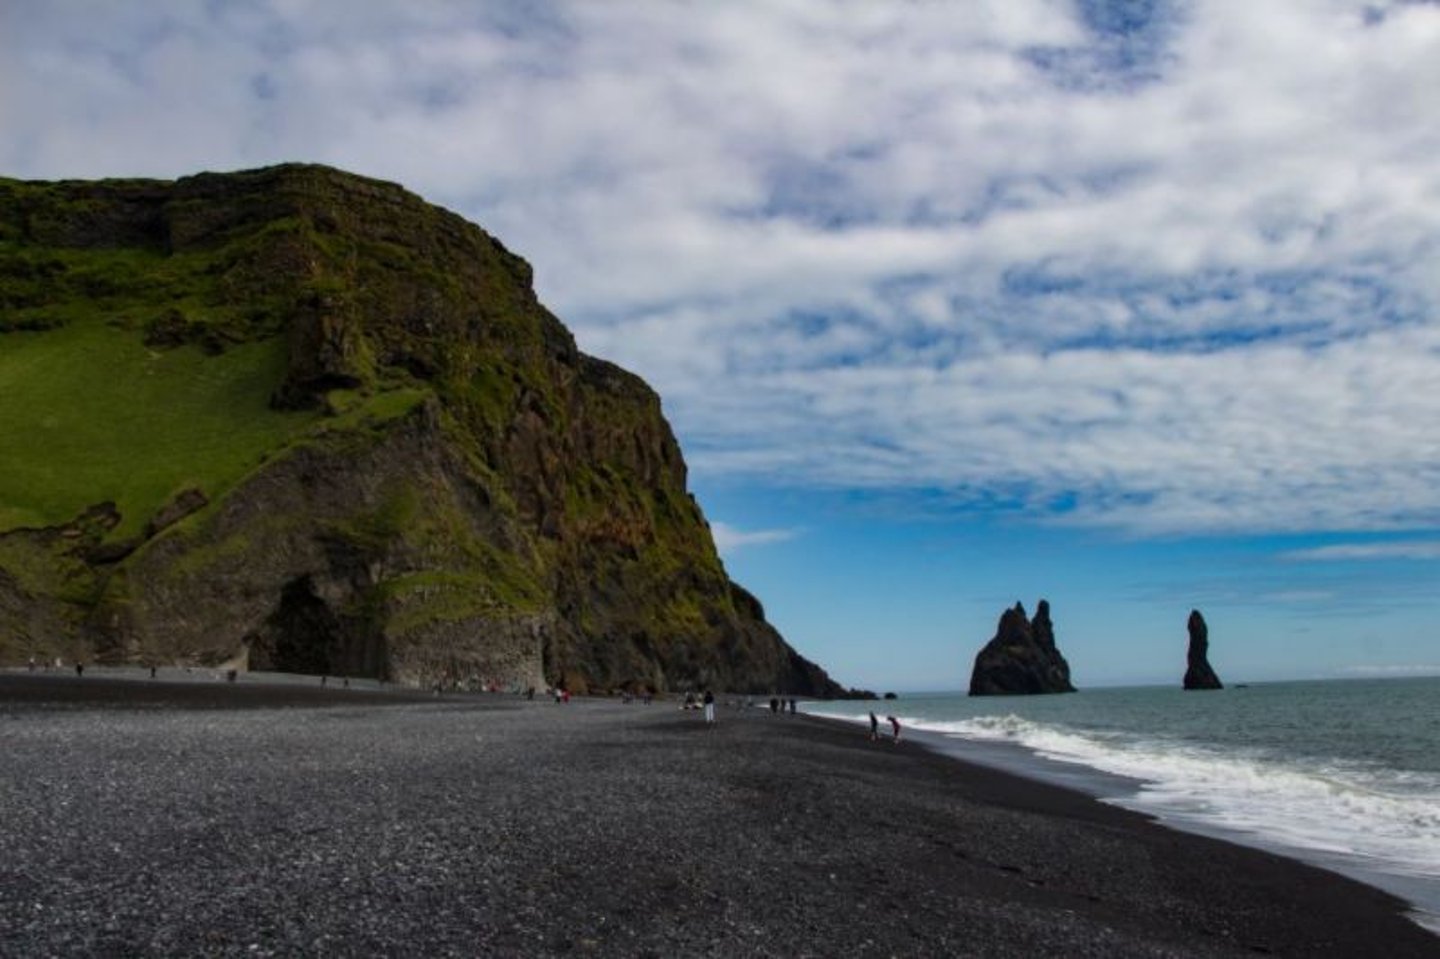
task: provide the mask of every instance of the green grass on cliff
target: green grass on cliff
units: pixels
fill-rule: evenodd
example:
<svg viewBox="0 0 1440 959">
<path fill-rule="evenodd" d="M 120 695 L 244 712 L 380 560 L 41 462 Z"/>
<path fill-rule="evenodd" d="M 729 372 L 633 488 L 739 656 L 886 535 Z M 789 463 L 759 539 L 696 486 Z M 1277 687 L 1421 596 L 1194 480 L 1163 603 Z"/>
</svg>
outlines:
<svg viewBox="0 0 1440 959">
<path fill-rule="evenodd" d="M 189 346 L 160 351 L 146 348 L 137 332 L 113 328 L 96 316 L 42 332 L 9 332 L 0 337 L 0 502 L 0 529 L 63 524 L 100 499 L 114 499 L 123 517 L 114 537 L 137 533 L 160 506 L 180 489 L 196 485 L 213 498 L 259 464 L 262 454 L 281 445 L 318 414 L 274 411 L 267 400 L 283 374 L 286 357 L 282 339 L 240 345 L 216 357 Z"/>
<path fill-rule="evenodd" d="M 136 534 L 161 505 L 184 487 L 198 487 L 214 500 L 317 414 L 275 412 L 267 401 L 285 373 L 285 339 L 276 336 L 297 293 L 280 266 L 300 241 L 302 225 L 291 217 L 222 241 L 173 254 L 152 242 L 106 235 L 112 207 L 81 189 L 0 179 L 0 530 L 64 524 L 98 501 L 113 500 L 123 516 L 113 538 Z"/>
<path fill-rule="evenodd" d="M 578 636 L 563 635 L 546 653 L 548 670 L 607 685 L 641 676 L 694 676 L 712 661 L 706 646 L 735 615 L 727 578 L 684 480 L 684 468 L 653 393 L 631 374 L 579 354 L 569 333 L 533 299 L 528 266 L 472 226 L 391 186 L 319 168 L 290 167 L 161 183 L 33 184 L 0 179 L 0 531 L 65 524 L 99 501 L 114 500 L 124 519 L 109 539 L 128 539 L 180 490 L 197 486 L 216 502 L 263 464 L 279 466 L 287 456 L 357 462 L 391 434 L 387 424 L 412 413 L 439 432 L 465 476 L 449 481 L 427 469 L 371 477 L 361 502 L 329 504 L 322 517 L 273 511 L 224 533 L 208 511 L 184 519 L 165 533 L 181 557 L 128 583 L 130 570 L 174 550 L 146 550 L 113 564 L 73 545 L 81 536 L 0 536 L 0 568 L 31 594 L 71 603 L 75 617 L 119 607 L 158 584 L 223 573 L 300 524 L 374 578 L 342 612 L 394 637 L 444 637 L 452 624 L 564 612 Z M 637 666 L 616 651 L 615 637 L 631 637 L 654 663 Z M 314 412 L 278 412 L 269 401 L 281 385 L 284 402 L 321 404 Z"/>
</svg>

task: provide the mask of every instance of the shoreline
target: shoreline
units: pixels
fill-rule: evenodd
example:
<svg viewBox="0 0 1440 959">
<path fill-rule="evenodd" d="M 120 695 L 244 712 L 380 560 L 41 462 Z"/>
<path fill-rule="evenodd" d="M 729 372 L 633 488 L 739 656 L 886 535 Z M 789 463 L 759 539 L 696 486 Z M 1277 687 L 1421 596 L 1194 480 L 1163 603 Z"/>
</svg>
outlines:
<svg viewBox="0 0 1440 959">
<path fill-rule="evenodd" d="M 967 762 L 914 739 L 871 744 L 861 728 L 843 720 L 722 709 L 714 729 L 672 705 L 578 699 L 565 706 L 502 695 L 442 696 L 304 689 L 309 706 L 294 702 L 296 690 L 251 683 L 197 683 L 205 708 L 149 702 L 142 688 L 125 708 L 93 699 L 111 680 L 86 678 L 62 709 L 19 700 L 0 674 L 0 740 L 14 774 L 0 779 L 0 803 L 9 823 L 0 847 L 0 953 L 207 955 L 340 953 L 541 955 L 582 954 L 749 956 L 1136 955 L 1435 955 L 1437 939 L 1405 917 L 1399 897 L 1293 859 L 1182 831 L 1074 791 Z"/>
<path fill-rule="evenodd" d="M 1143 781 L 1079 764 L 1050 759 L 1021 744 L 989 742 L 912 726 L 905 729 L 906 737 L 946 757 L 966 765 L 983 767 L 1033 782 L 1068 790 L 1104 805 L 1133 812 L 1162 828 L 1259 851 L 1353 880 L 1402 900 L 1407 919 L 1440 939 L 1440 914 L 1427 908 L 1427 900 L 1405 876 L 1358 868 L 1322 851 L 1284 844 L 1261 833 L 1249 833 L 1225 828 L 1202 819 L 1173 817 L 1150 810 L 1133 801 Z M 812 715 L 817 720 L 849 725 L 854 721 L 834 716 Z"/>
<path fill-rule="evenodd" d="M 1407 918 L 1429 932 L 1440 937 L 1440 889 L 1433 878 L 1412 874 L 1382 860 L 1369 858 L 1340 846 L 1308 845 L 1299 841 L 1288 841 L 1258 828 L 1234 828 L 1202 814 L 1145 801 L 1144 789 L 1153 781 L 1095 767 L 1079 759 L 1068 760 L 1045 755 L 1042 750 L 1023 742 L 969 737 L 962 733 L 913 724 L 906 726 L 907 736 L 961 762 L 989 767 L 1033 781 L 1067 788 L 1103 803 L 1139 813 L 1163 827 L 1269 853 L 1352 879 L 1405 900 Z M 864 727 L 864 719 L 820 711 L 815 718 Z"/>
</svg>

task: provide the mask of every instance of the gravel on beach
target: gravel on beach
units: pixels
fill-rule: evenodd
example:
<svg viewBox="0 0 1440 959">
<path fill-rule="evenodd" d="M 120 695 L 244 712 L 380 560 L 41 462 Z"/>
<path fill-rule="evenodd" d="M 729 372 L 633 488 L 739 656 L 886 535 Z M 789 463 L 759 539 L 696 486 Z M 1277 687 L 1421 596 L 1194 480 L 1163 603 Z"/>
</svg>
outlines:
<svg viewBox="0 0 1440 959">
<path fill-rule="evenodd" d="M 0 956 L 816 956 L 1437 956 L 1440 940 L 1402 917 L 1403 904 L 1380 891 L 1290 860 L 1157 826 L 1143 817 L 1067 791 L 945 757 L 914 743 L 874 742 L 849 724 L 723 707 L 713 728 L 674 704 L 579 699 L 566 705 L 499 695 L 442 696 L 276 686 L 128 681 L 0 674 Z"/>
</svg>

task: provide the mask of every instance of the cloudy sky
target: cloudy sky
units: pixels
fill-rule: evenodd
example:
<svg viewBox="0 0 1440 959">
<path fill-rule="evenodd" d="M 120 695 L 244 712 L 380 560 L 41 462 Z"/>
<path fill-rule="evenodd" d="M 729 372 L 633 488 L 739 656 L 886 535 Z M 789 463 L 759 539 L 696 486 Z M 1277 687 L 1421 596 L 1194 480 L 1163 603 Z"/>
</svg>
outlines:
<svg viewBox="0 0 1440 959">
<path fill-rule="evenodd" d="M 481 224 L 534 264 L 540 297 L 572 327 L 583 348 L 634 369 L 660 390 L 732 573 L 758 594 L 790 641 L 847 683 L 901 689 L 959 687 L 1004 605 L 1046 597 L 1079 684 L 1178 680 L 1190 607 L 1205 611 L 1222 679 L 1440 672 L 1440 34 L 1440 4 L 1399 0 L 972 0 L 890 3 L 834 0 L 346 3 L 339 0 L 13 0 L 0 10 L 0 175 L 34 178 L 175 175 L 307 159 L 394 181 Z"/>
</svg>

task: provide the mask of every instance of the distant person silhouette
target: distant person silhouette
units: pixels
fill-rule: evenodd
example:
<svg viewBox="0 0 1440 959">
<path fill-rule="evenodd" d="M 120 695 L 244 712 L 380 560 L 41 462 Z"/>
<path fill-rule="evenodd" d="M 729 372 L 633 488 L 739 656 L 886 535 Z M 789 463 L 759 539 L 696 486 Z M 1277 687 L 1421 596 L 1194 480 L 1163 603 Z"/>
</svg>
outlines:
<svg viewBox="0 0 1440 959">
<path fill-rule="evenodd" d="M 900 741 L 901 735 L 901 725 L 898 719 L 893 716 L 887 716 L 888 722 L 892 725 L 893 733 L 893 737 L 892 742 L 896 744 Z"/>
</svg>

